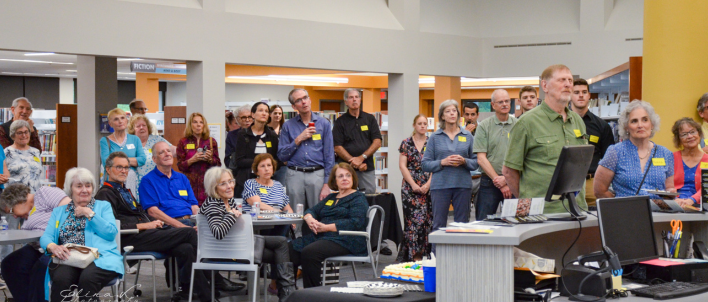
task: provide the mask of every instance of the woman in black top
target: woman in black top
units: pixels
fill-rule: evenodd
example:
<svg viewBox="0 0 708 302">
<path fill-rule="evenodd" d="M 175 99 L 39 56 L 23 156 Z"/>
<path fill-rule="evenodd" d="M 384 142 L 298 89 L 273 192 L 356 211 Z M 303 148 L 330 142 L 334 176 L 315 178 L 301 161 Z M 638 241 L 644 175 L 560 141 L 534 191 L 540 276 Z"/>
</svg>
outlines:
<svg viewBox="0 0 708 302">
<path fill-rule="evenodd" d="M 229 168 L 236 171 L 236 182 L 235 197 L 241 198 L 245 181 L 255 177 L 251 169 L 255 156 L 264 153 L 270 153 L 277 162 L 280 167 L 282 163 L 278 159 L 277 155 L 279 138 L 277 134 L 270 128 L 266 126 L 269 116 L 269 108 L 267 104 L 263 102 L 257 102 L 252 106 L 251 110 L 254 122 L 250 127 L 238 133 L 237 138 L 237 149 Z"/>
</svg>

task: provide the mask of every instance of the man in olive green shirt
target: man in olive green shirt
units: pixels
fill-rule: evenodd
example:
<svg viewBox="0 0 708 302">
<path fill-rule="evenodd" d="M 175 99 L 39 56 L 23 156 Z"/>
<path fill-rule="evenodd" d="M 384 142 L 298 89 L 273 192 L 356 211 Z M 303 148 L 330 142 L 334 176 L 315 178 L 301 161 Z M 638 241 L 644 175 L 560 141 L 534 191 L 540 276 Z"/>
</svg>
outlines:
<svg viewBox="0 0 708 302">
<path fill-rule="evenodd" d="M 569 68 L 563 65 L 553 65 L 545 69 L 541 76 L 541 88 L 546 93 L 546 97 L 541 105 L 535 110 L 529 111 L 520 118 L 510 133 L 510 143 L 504 162 L 502 172 L 513 195 L 522 198 L 532 198 L 545 197 L 558 159 L 563 146 L 568 145 L 580 145 L 587 144 L 585 137 L 586 129 L 582 118 L 576 113 L 567 108 L 572 96 L 573 77 Z M 544 213 L 562 213 L 567 211 L 559 201 L 545 203 Z M 587 209 L 583 188 L 575 199 L 581 208 Z"/>
<path fill-rule="evenodd" d="M 500 202 L 507 198 L 512 198 L 511 191 L 506 182 L 502 172 L 503 161 L 509 144 L 509 134 L 517 119 L 509 114 L 511 107 L 511 100 L 507 91 L 503 89 L 496 89 L 491 96 L 491 105 L 494 110 L 495 114 L 479 123 L 475 137 L 473 150 L 477 155 L 478 162 L 483 172 L 480 182 L 480 187 L 476 198 L 475 211 L 476 220 L 484 220 L 488 215 L 495 214 Z"/>
</svg>

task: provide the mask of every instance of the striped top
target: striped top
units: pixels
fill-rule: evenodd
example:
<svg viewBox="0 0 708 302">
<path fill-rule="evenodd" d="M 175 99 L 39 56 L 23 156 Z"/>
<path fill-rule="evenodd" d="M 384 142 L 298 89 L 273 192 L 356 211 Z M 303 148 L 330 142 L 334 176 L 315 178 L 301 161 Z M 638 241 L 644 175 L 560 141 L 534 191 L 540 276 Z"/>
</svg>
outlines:
<svg viewBox="0 0 708 302">
<path fill-rule="evenodd" d="M 279 181 L 273 180 L 273 186 L 266 186 L 259 183 L 254 179 L 248 179 L 244 185 L 244 190 L 242 194 L 243 202 L 243 211 L 247 212 L 251 210 L 251 207 L 246 200 L 254 196 L 260 196 L 261 202 L 277 209 L 281 210 L 289 204 L 289 199 L 282 184 Z"/>
<path fill-rule="evenodd" d="M 45 230 L 53 210 L 58 207 L 62 199 L 67 198 L 67 196 L 63 190 L 54 187 L 42 186 L 36 191 L 34 198 L 34 206 L 27 220 L 23 223 L 22 228 L 24 230 Z"/>
<path fill-rule="evenodd" d="M 217 240 L 222 240 L 228 233 L 237 220 L 236 216 L 230 212 L 228 212 L 222 200 L 209 197 L 207 198 L 200 208 L 199 213 L 206 216 L 211 232 Z M 232 209 L 235 209 L 237 204 L 235 199 L 233 198 L 229 200 L 229 204 Z"/>
</svg>

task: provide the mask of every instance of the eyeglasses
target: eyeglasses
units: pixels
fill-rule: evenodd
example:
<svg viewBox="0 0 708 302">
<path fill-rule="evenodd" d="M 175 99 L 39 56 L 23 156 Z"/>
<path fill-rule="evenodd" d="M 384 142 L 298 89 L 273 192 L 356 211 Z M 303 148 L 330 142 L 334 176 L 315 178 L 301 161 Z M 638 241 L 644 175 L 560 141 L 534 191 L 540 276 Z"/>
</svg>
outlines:
<svg viewBox="0 0 708 302">
<path fill-rule="evenodd" d="M 217 185 L 220 186 L 218 187 L 224 188 L 230 185 L 234 185 L 235 184 L 235 180 L 234 179 L 230 179 L 230 180 L 223 182 Z"/>
<path fill-rule="evenodd" d="M 680 134 L 680 138 L 685 138 L 689 136 L 693 136 L 697 134 L 698 132 L 696 130 L 692 130 L 689 132 L 685 132 Z"/>
<path fill-rule="evenodd" d="M 113 166 L 117 171 L 122 172 L 126 172 L 131 168 L 128 166 Z"/>
<path fill-rule="evenodd" d="M 238 118 L 243 121 L 251 120 L 254 118 L 251 116 L 243 116 Z"/>
<path fill-rule="evenodd" d="M 30 134 L 29 130 L 25 131 L 21 131 L 15 132 L 15 135 L 20 136 L 28 135 Z"/>
<path fill-rule="evenodd" d="M 500 101 L 494 102 L 497 104 L 509 104 L 512 102 L 509 100 L 502 100 L 504 101 Z"/>
<path fill-rule="evenodd" d="M 309 95 L 307 95 L 303 97 L 295 100 L 293 103 L 293 104 L 297 104 L 301 102 L 310 98 Z"/>
<path fill-rule="evenodd" d="M 138 107 L 134 108 L 139 111 L 147 112 L 148 110 L 148 108 L 144 107 L 142 108 Z"/>
</svg>

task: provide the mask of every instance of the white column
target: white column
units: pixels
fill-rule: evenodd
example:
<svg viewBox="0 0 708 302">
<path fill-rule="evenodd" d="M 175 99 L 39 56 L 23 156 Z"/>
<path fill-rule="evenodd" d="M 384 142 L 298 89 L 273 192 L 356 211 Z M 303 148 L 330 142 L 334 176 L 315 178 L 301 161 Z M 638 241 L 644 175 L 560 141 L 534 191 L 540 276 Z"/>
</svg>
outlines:
<svg viewBox="0 0 708 302">
<path fill-rule="evenodd" d="M 224 116 L 225 104 L 225 62 L 221 61 L 187 61 L 187 85 L 186 89 L 187 103 L 187 116 L 194 112 L 201 112 L 205 117 L 208 124 L 216 124 L 220 125 L 220 138 L 218 142 L 219 150 L 219 154 L 223 165 L 225 134 Z"/>
<path fill-rule="evenodd" d="M 413 119 L 419 112 L 419 88 L 418 79 L 419 75 L 414 72 L 409 73 L 397 74 L 391 73 L 388 77 L 389 86 L 388 93 L 388 103 L 389 109 L 396 108 L 388 111 L 389 125 L 388 132 L 389 140 L 388 167 L 389 171 L 388 176 L 388 180 L 389 192 L 395 194 L 401 221 L 403 222 L 403 215 L 401 199 L 401 186 L 403 178 L 398 167 L 399 157 L 398 147 L 403 140 L 411 135 L 413 128 Z"/>
<path fill-rule="evenodd" d="M 74 79 L 72 78 L 61 77 L 59 80 L 59 104 L 74 104 L 75 91 L 74 90 Z"/>
</svg>

